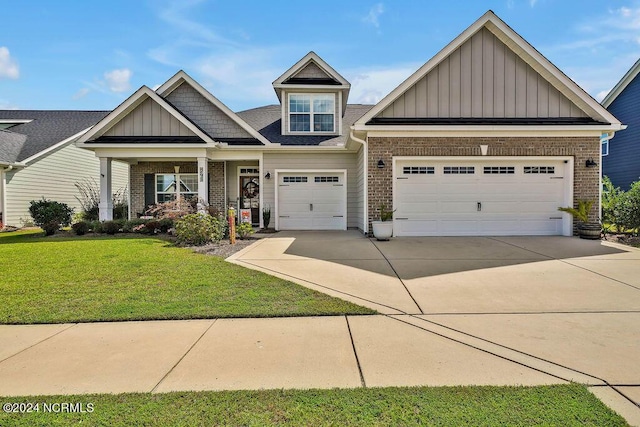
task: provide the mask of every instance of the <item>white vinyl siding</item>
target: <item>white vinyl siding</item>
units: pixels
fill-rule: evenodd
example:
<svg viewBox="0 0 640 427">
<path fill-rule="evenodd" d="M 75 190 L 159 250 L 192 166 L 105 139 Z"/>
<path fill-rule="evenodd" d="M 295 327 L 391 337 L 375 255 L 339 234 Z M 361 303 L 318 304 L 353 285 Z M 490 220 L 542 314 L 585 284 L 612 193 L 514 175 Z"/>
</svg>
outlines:
<svg viewBox="0 0 640 427">
<path fill-rule="evenodd" d="M 355 179 L 356 185 L 356 209 L 355 214 L 359 229 L 364 232 L 363 228 L 365 207 L 365 181 L 367 177 L 365 171 L 365 151 L 364 147 L 361 147 L 357 154 L 357 166 Z"/>
<path fill-rule="evenodd" d="M 276 181 L 273 171 L 279 169 L 284 170 L 288 169 L 320 171 L 324 169 L 331 170 L 340 170 L 345 169 L 347 173 L 347 228 L 362 228 L 362 217 L 358 214 L 361 204 L 362 193 L 358 191 L 358 169 L 356 153 L 265 153 L 263 160 L 263 171 L 271 171 L 273 177 L 269 180 L 263 179 L 262 184 L 264 206 L 270 206 L 272 211 L 272 222 L 275 214 L 275 189 Z"/>
<path fill-rule="evenodd" d="M 95 180 L 97 186 L 99 182 L 99 161 L 91 151 L 78 148 L 72 143 L 44 157 L 22 169 L 15 169 L 7 173 L 7 205 L 6 210 L 8 214 L 6 220 L 7 225 L 21 226 L 25 221 L 30 221 L 31 219 L 28 209 L 31 200 L 37 200 L 43 197 L 65 203 L 79 211 L 80 207 L 75 197 L 79 194 L 74 184 L 86 178 Z M 114 161 L 112 166 L 113 174 L 113 192 L 128 186 L 128 164 Z"/>
</svg>

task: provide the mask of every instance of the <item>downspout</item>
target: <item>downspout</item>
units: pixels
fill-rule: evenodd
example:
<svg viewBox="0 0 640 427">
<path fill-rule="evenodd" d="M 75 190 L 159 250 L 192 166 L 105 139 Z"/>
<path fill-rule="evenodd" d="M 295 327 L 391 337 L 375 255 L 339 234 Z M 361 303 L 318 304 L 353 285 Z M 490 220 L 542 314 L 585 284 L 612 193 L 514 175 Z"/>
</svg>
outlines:
<svg viewBox="0 0 640 427">
<path fill-rule="evenodd" d="M 350 134 L 350 138 L 355 141 L 362 144 L 364 152 L 363 155 L 364 164 L 363 166 L 364 180 L 363 193 L 364 191 L 363 200 L 363 232 L 366 237 L 368 234 L 368 145 L 366 141 L 355 136 L 352 128 Z"/>
<path fill-rule="evenodd" d="M 615 136 L 615 132 L 608 132 L 602 134 L 600 140 L 601 146 L 600 144 L 599 167 L 599 187 L 598 212 L 598 217 L 601 222 L 602 220 L 602 196 L 603 186 L 602 186 L 603 168 L 602 143 L 610 140 Z M 627 125 L 622 125 L 622 129 L 626 129 Z"/>
</svg>

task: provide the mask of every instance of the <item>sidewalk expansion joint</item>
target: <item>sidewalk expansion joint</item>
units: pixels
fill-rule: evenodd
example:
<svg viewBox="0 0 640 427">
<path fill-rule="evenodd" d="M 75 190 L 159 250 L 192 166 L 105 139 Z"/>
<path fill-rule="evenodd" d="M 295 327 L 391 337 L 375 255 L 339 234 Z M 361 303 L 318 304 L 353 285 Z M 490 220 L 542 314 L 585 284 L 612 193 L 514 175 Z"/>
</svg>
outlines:
<svg viewBox="0 0 640 427">
<path fill-rule="evenodd" d="M 417 301 L 411 293 L 403 280 L 398 273 L 389 260 L 371 238 L 369 240 L 378 251 L 390 267 L 398 279 L 405 289 L 407 293 L 413 301 L 414 303 L 420 311 L 421 315 L 425 313 Z"/>
<path fill-rule="evenodd" d="M 553 373 L 547 372 L 540 368 L 534 367 L 522 362 L 483 348 L 446 335 L 406 321 L 394 316 L 388 315 L 385 316 L 397 321 L 424 331 L 446 339 L 497 357 L 556 378 L 563 381 L 572 382 L 570 379 L 564 378 L 559 375 Z M 424 321 L 467 336 L 505 349 L 528 357 L 542 361 L 579 374 L 593 378 L 606 384 L 606 381 L 593 375 L 585 373 L 539 357 L 487 340 L 428 320 L 413 316 L 409 316 L 419 320 Z"/>
<path fill-rule="evenodd" d="M 618 386 L 611 385 L 607 383 L 608 386 L 621 396 L 633 404 L 637 407 L 640 408 L 640 404 L 635 402 L 635 401 L 617 388 Z"/>
<path fill-rule="evenodd" d="M 203 337 L 211 328 L 218 319 L 213 319 L 211 323 L 205 330 L 193 343 L 187 350 L 179 359 L 165 374 L 159 381 L 151 390 L 150 393 L 154 393 L 163 381 L 171 374 L 178 364 L 180 364 L 182 361 L 190 352 Z"/>
<path fill-rule="evenodd" d="M 12 358 L 34 347 L 60 334 L 78 325 L 80 323 L 73 323 L 68 326 L 68 327 L 61 330 L 25 348 L 1 360 L 0 359 L 0 363 L 2 363 L 7 360 Z M 18 326 L 20 325 L 16 325 L 14 326 Z"/>
<path fill-rule="evenodd" d="M 362 387 L 365 388 L 367 387 L 366 384 L 361 365 L 357 352 L 352 332 L 350 328 L 349 319 L 348 321 L 348 316 L 344 315 L 347 326 L 352 346 L 359 374 Z"/>
</svg>

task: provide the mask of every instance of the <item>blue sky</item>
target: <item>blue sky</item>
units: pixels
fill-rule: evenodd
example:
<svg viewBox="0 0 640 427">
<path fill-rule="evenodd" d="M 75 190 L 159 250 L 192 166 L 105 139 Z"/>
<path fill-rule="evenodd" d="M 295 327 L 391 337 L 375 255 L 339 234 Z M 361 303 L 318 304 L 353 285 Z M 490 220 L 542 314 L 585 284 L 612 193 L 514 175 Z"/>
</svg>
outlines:
<svg viewBox="0 0 640 427">
<path fill-rule="evenodd" d="M 0 108 L 35 109 L 113 109 L 143 84 L 155 88 L 182 68 L 235 111 L 278 102 L 270 83 L 312 49 L 353 84 L 349 102 L 372 103 L 378 101 L 490 8 L 550 60 L 594 97 L 601 99 L 640 56 L 640 0 L 529 0 L 463 1 L 459 0 L 367 1 L 325 0 L 321 2 L 198 0 L 23 1 L 0 0 L 3 10 L 12 9 L 0 28 Z"/>
</svg>

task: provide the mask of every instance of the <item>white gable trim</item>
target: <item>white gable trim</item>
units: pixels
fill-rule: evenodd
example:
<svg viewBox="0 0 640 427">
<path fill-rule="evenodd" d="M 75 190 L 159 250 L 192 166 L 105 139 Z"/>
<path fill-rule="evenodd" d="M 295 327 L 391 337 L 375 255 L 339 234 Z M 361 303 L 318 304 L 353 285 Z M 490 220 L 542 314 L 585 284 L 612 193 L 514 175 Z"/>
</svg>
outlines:
<svg viewBox="0 0 640 427">
<path fill-rule="evenodd" d="M 201 130 L 155 92 L 146 86 L 142 87 L 99 122 L 77 141 L 82 144 L 90 140 L 103 134 L 115 124 L 121 120 L 144 101 L 150 98 L 157 103 L 196 135 L 206 142 L 211 143 L 215 142 L 211 137 Z"/>
<path fill-rule="evenodd" d="M 181 70 L 156 90 L 156 93 L 163 98 L 165 98 L 182 84 L 186 82 L 206 99 L 218 108 L 242 128 L 259 141 L 266 145 L 272 144 L 271 142 L 259 133 L 257 130 L 252 127 L 212 94 L 182 70 Z"/>
<path fill-rule="evenodd" d="M 613 102 L 624 90 L 639 73 L 640 75 L 640 58 L 635 63 L 630 69 L 606 96 L 601 103 L 607 109 Z"/>
<path fill-rule="evenodd" d="M 565 96 L 592 117 L 608 122 L 616 129 L 620 129 L 620 122 L 573 81 L 569 78 L 491 11 L 489 10 L 401 84 L 384 98 L 355 123 L 356 127 L 363 125 L 380 113 L 438 65 L 454 51 L 472 37 L 476 32 L 485 27 L 504 43 L 537 72 L 545 78 Z"/>
<path fill-rule="evenodd" d="M 338 81 L 343 86 L 350 88 L 350 83 L 313 51 L 312 50 L 273 82 L 274 88 L 282 84 L 288 79 L 304 68 L 308 63 L 313 62 L 323 71 L 330 76 Z M 331 88 L 335 89 L 340 87 L 335 86 L 331 86 Z"/>
</svg>

